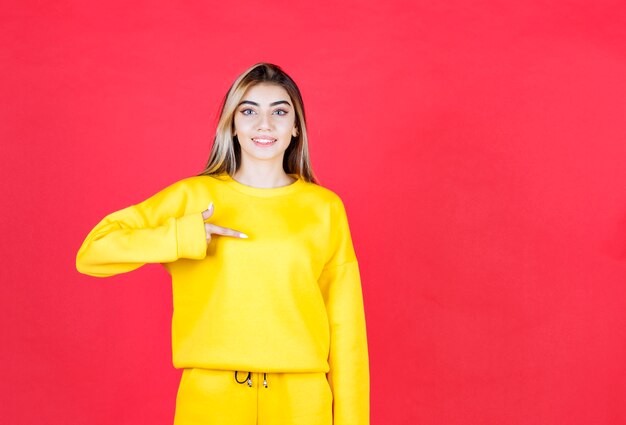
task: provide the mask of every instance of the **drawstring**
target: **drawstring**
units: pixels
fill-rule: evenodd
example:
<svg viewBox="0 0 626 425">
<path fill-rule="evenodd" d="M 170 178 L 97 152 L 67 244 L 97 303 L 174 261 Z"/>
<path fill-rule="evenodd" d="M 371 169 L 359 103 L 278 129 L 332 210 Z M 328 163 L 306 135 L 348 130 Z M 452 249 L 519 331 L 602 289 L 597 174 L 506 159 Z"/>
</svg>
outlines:
<svg viewBox="0 0 626 425">
<path fill-rule="evenodd" d="M 245 380 L 243 381 L 238 381 L 237 376 L 238 371 L 235 371 L 235 379 L 237 383 L 242 384 L 246 382 L 247 381 L 249 387 L 253 386 L 252 385 L 251 374 L 249 371 Z"/>
<path fill-rule="evenodd" d="M 234 376 L 237 383 L 242 384 L 247 382 L 248 386 L 252 388 L 252 385 L 251 372 L 248 372 L 247 377 L 243 381 L 239 381 L 237 377 L 238 371 L 235 371 Z M 265 388 L 268 388 L 268 385 L 266 377 L 266 373 L 264 373 L 264 375 L 263 384 Z"/>
</svg>

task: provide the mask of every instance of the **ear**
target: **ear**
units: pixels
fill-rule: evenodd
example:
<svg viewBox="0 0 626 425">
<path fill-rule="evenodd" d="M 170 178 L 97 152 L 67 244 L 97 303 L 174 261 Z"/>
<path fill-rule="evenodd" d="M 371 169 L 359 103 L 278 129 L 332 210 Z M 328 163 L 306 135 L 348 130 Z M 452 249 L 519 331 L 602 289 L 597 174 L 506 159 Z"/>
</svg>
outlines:
<svg viewBox="0 0 626 425">
<path fill-rule="evenodd" d="M 297 137 L 298 135 L 298 131 L 297 127 L 294 126 L 293 130 L 292 131 L 292 135 L 293 137 Z"/>
</svg>

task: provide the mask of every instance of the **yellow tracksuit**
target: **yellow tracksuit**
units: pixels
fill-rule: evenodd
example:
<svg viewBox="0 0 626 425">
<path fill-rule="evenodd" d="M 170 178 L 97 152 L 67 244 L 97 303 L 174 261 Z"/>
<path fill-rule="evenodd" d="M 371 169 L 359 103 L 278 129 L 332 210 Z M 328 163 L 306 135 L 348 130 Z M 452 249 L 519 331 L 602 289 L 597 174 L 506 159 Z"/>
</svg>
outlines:
<svg viewBox="0 0 626 425">
<path fill-rule="evenodd" d="M 345 209 L 341 199 L 329 189 L 299 179 L 289 185 L 276 188 L 257 188 L 245 185 L 224 174 L 220 176 L 193 176 L 174 183 L 144 201 L 107 215 L 91 230 L 77 253 L 76 266 L 81 273 L 103 277 L 131 271 L 147 263 L 161 263 L 172 277 L 173 293 L 172 349 L 174 367 L 184 369 L 177 399 L 176 425 L 220 423 L 310 424 L 365 425 L 369 423 L 369 368 L 365 320 L 358 263 L 353 247 Z M 245 232 L 249 239 L 214 235 L 207 245 L 202 213 L 212 201 L 215 206 L 214 214 L 206 221 Z M 215 418 L 231 409 L 246 410 L 244 422 L 218 422 Z"/>
</svg>

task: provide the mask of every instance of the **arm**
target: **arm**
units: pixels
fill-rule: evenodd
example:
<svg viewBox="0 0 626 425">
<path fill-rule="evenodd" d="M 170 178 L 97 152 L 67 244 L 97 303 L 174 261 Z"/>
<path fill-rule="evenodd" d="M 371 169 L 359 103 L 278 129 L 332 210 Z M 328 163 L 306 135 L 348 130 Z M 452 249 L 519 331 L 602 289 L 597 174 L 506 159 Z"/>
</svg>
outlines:
<svg viewBox="0 0 626 425">
<path fill-rule="evenodd" d="M 334 245 L 334 254 L 322 272 L 319 282 L 326 305 L 330 326 L 330 348 L 329 361 L 330 369 L 327 375 L 333 395 L 333 416 L 335 425 L 369 425 L 369 363 L 366 328 L 361 284 L 358 263 L 354 253 L 348 224 L 343 204 L 340 200 L 334 207 L 331 239 Z"/>
<path fill-rule="evenodd" d="M 191 193 L 178 181 L 144 201 L 107 215 L 90 231 L 76 255 L 76 267 L 79 272 L 96 277 L 104 277 L 131 271 L 147 263 L 165 263 L 174 261 L 180 258 L 201 259 L 206 256 L 207 240 L 201 211 L 185 214 L 185 203 Z"/>
</svg>

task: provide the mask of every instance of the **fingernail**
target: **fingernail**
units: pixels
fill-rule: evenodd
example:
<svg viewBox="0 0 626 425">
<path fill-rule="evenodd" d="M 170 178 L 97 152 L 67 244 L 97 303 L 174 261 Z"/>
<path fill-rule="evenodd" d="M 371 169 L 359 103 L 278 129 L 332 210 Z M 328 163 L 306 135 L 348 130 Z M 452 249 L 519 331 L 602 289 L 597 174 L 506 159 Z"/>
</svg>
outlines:
<svg viewBox="0 0 626 425">
<path fill-rule="evenodd" d="M 248 238 L 248 236 L 246 234 L 242 233 L 240 233 L 240 238 Z"/>
<path fill-rule="evenodd" d="M 213 202 L 210 202 L 210 203 L 207 209 L 211 209 L 213 206 Z"/>
</svg>

